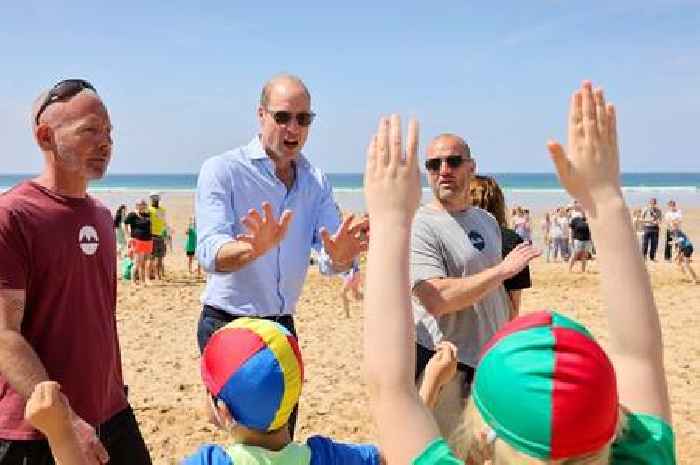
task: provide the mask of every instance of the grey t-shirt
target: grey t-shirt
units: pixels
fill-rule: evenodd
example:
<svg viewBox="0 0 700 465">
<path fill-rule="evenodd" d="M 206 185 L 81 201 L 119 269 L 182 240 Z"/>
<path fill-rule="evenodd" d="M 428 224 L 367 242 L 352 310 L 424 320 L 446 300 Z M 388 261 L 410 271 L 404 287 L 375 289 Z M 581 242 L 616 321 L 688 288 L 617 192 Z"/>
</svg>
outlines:
<svg viewBox="0 0 700 465">
<path fill-rule="evenodd" d="M 424 205 L 418 211 L 413 222 L 411 244 L 411 284 L 413 288 L 422 281 L 435 278 L 458 278 L 476 274 L 501 262 L 502 243 L 500 228 L 493 216 L 481 209 L 474 207 L 458 213 L 449 213 Z M 478 303 L 451 314 L 435 317 L 429 314 L 417 299 L 413 297 L 413 311 L 416 328 L 417 343 L 429 349 L 434 349 L 437 343 L 447 339 L 457 346 L 459 362 L 475 367 L 482 347 L 508 320 L 511 305 L 502 285 L 483 297 Z"/>
</svg>

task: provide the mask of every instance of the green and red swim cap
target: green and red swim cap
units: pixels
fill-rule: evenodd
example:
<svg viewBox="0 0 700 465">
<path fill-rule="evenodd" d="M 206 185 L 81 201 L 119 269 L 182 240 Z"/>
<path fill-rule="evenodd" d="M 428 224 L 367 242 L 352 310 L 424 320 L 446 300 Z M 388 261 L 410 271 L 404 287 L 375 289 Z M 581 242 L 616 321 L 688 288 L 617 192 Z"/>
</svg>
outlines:
<svg viewBox="0 0 700 465">
<path fill-rule="evenodd" d="M 541 311 L 517 318 L 498 331 L 483 349 L 472 389 L 472 398 L 481 415 L 497 436 L 519 451 L 536 458 L 556 460 L 595 452 L 611 441 L 617 429 L 618 417 L 618 399 L 615 372 L 606 354 L 582 325 L 555 312 Z"/>
</svg>

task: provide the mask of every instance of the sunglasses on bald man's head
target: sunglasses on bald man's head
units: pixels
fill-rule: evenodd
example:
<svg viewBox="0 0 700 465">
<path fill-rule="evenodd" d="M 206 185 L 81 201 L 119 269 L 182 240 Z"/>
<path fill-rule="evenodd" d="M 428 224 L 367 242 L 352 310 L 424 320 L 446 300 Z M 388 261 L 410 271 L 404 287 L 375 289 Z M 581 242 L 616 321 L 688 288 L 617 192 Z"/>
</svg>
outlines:
<svg viewBox="0 0 700 465">
<path fill-rule="evenodd" d="M 68 100 L 83 90 L 88 89 L 96 92 L 96 90 L 92 84 L 87 81 L 80 79 L 68 79 L 59 82 L 49 91 L 37 112 L 35 121 L 38 126 L 40 117 L 47 107 L 53 103 L 60 101 Z"/>
<path fill-rule="evenodd" d="M 457 168 L 462 165 L 464 161 L 468 159 L 460 155 L 450 155 L 445 157 L 439 157 L 426 159 L 425 165 L 426 170 L 431 171 L 439 171 L 441 167 L 443 161 L 451 168 Z"/>
<path fill-rule="evenodd" d="M 297 123 L 302 127 L 308 127 L 313 121 L 316 115 L 315 113 L 311 112 L 305 112 L 295 113 L 287 111 L 277 111 L 266 109 L 265 111 L 269 113 L 273 118 L 276 124 L 281 125 L 289 124 L 291 122 L 292 118 L 296 118 Z"/>
</svg>

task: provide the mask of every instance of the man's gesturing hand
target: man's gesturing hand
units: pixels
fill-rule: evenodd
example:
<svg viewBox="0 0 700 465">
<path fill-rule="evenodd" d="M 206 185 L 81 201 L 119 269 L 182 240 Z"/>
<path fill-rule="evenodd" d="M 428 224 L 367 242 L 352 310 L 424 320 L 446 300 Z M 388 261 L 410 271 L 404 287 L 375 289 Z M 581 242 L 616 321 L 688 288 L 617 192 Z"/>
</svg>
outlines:
<svg viewBox="0 0 700 465">
<path fill-rule="evenodd" d="M 320 232 L 324 248 L 330 258 L 336 269 L 343 270 L 349 268 L 353 260 L 358 254 L 367 250 L 368 244 L 368 238 L 362 235 L 361 232 L 366 230 L 369 224 L 368 219 L 364 218 L 353 226 L 354 215 L 349 215 L 342 223 L 337 232 L 333 236 L 323 227 Z"/>
<path fill-rule="evenodd" d="M 505 279 L 508 279 L 514 276 L 524 269 L 529 263 L 533 259 L 541 255 L 541 251 L 531 245 L 524 244 L 520 244 L 508 254 L 498 266 Z"/>
<path fill-rule="evenodd" d="M 262 207 L 264 214 L 263 218 L 255 209 L 249 210 L 248 214 L 242 219 L 242 223 L 247 227 L 247 233 L 236 236 L 236 240 L 247 243 L 251 246 L 254 257 L 258 257 L 263 255 L 278 244 L 284 238 L 286 234 L 293 215 L 290 210 L 285 210 L 280 217 L 278 221 L 274 216 L 271 204 L 267 202 L 263 202 Z"/>
</svg>

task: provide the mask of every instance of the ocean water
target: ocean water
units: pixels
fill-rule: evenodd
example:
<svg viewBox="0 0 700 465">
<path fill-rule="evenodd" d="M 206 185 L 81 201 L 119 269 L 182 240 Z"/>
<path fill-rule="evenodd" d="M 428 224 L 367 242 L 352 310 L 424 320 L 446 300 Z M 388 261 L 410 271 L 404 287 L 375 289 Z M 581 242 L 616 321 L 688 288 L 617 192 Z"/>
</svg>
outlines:
<svg viewBox="0 0 700 465">
<path fill-rule="evenodd" d="M 700 206 L 700 173 L 623 173 L 621 179 L 627 202 L 633 206 L 642 205 L 651 197 L 657 197 L 662 204 L 671 199 L 677 200 L 682 206 L 695 207 Z M 133 175 L 113 174 L 91 184 L 90 191 L 95 193 L 98 197 L 105 198 L 110 205 L 125 202 L 130 202 L 152 190 L 162 191 L 166 196 L 170 193 L 192 193 L 196 188 L 197 174 L 180 174 L 158 175 L 151 174 Z M 537 210 L 567 203 L 570 199 L 553 173 L 492 173 L 502 188 L 510 205 L 522 205 Z M 329 173 L 328 177 L 334 189 L 336 199 L 342 208 L 354 211 L 361 211 L 365 208 L 362 192 L 362 173 Z M 35 175 L 0 175 L 0 191 L 5 190 L 24 179 L 30 178 Z M 422 178 L 425 201 L 430 198 L 430 192 L 424 176 Z"/>
</svg>

